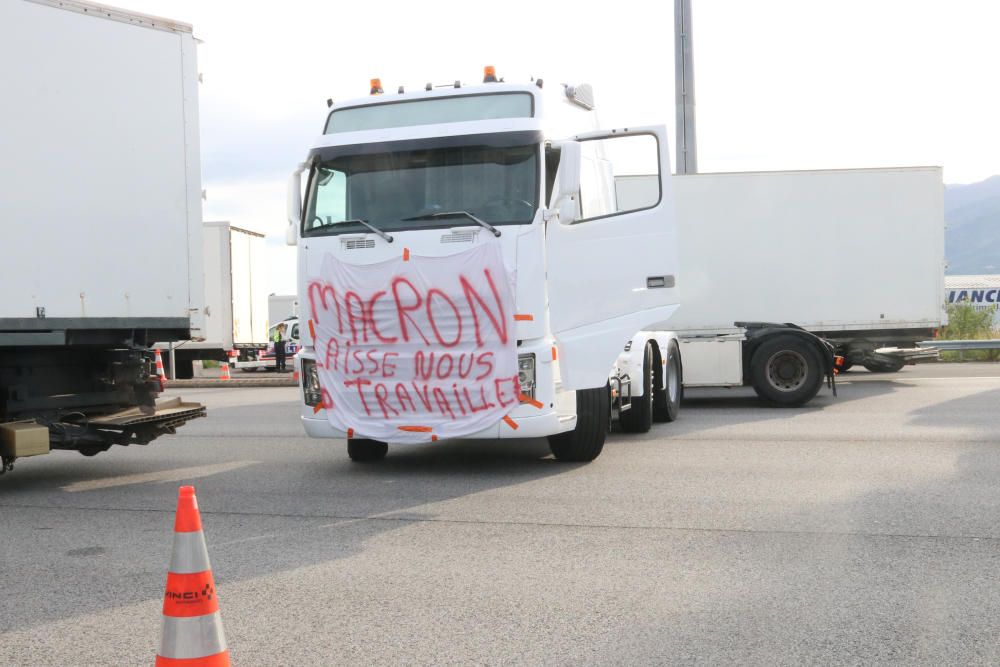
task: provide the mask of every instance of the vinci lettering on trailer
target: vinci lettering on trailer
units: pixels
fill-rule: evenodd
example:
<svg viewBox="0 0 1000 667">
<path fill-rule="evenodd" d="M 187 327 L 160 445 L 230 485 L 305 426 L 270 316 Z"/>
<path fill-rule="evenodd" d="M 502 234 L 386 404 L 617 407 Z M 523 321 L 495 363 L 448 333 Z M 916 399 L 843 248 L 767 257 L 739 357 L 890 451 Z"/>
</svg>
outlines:
<svg viewBox="0 0 1000 667">
<path fill-rule="evenodd" d="M 946 302 L 950 304 L 964 301 L 968 301 L 976 311 L 994 310 L 994 328 L 1000 328 L 1000 275 L 954 275 L 945 277 L 944 281 L 946 294 Z"/>
<path fill-rule="evenodd" d="M 506 84 L 488 67 L 481 85 L 424 86 L 387 95 L 379 79 L 372 79 L 369 97 L 331 105 L 322 132 L 290 181 L 288 241 L 298 247 L 301 330 L 302 423 L 311 437 L 347 438 L 349 455 L 356 460 L 381 459 L 390 444 L 413 445 L 451 438 L 476 439 L 547 437 L 556 459 L 587 462 L 598 456 L 613 418 L 628 432 L 647 432 L 654 421 L 673 421 L 679 410 L 681 362 L 676 335 L 664 330 L 680 303 L 667 137 L 663 126 L 598 129 L 590 85 L 545 85 L 542 80 Z M 657 175 L 656 195 L 629 207 L 618 206 L 615 194 L 616 175 L 651 172 Z"/>
</svg>

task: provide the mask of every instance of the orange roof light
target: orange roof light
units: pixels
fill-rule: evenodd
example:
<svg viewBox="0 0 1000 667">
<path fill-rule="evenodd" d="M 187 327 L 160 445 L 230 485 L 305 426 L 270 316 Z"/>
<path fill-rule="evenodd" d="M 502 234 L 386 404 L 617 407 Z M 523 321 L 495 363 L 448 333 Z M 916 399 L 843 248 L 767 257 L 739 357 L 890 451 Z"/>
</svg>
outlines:
<svg viewBox="0 0 1000 667">
<path fill-rule="evenodd" d="M 374 78 L 370 80 L 370 94 L 375 95 L 382 94 L 383 90 L 380 78 Z"/>
<path fill-rule="evenodd" d="M 484 67 L 484 75 L 483 82 L 486 83 L 493 82 L 497 82 L 495 66 L 489 65 Z"/>
</svg>

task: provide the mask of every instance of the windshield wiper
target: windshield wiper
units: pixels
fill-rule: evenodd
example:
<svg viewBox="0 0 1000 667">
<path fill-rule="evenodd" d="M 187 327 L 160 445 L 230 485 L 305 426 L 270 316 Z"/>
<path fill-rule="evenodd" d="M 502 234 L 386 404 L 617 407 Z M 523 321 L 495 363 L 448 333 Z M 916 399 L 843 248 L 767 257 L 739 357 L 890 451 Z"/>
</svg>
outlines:
<svg viewBox="0 0 1000 667">
<path fill-rule="evenodd" d="M 379 229 L 365 220 L 361 219 L 351 219 L 338 222 L 337 224 L 357 223 L 365 227 L 382 238 L 388 243 L 393 243 L 393 236 Z"/>
<path fill-rule="evenodd" d="M 501 231 L 487 222 L 464 210 L 458 210 L 454 211 L 449 211 L 429 213 L 401 219 L 404 221 L 411 221 L 433 219 L 449 217 L 463 216 L 471 220 L 491 232 L 496 237 L 501 237 Z"/>
</svg>

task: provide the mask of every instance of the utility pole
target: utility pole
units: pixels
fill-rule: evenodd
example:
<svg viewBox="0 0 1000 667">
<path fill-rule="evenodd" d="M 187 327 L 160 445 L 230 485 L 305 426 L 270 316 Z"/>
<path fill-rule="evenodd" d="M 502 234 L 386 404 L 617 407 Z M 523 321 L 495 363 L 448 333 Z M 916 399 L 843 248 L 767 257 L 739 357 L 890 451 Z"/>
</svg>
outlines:
<svg viewBox="0 0 1000 667">
<path fill-rule="evenodd" d="M 695 99 L 692 36 L 691 0 L 674 0 L 675 33 L 675 88 L 676 110 L 676 174 L 697 174 L 697 152 L 695 122 Z"/>
</svg>

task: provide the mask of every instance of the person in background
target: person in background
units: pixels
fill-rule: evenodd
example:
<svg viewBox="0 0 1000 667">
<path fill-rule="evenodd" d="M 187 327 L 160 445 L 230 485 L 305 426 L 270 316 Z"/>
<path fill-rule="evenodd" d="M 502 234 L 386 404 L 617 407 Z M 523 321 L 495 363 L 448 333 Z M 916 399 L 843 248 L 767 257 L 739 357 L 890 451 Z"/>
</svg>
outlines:
<svg viewBox="0 0 1000 667">
<path fill-rule="evenodd" d="M 272 340 L 274 345 L 274 349 L 277 373 L 286 371 L 286 346 L 285 331 L 286 327 L 284 323 L 277 325 L 272 336 Z"/>
</svg>

